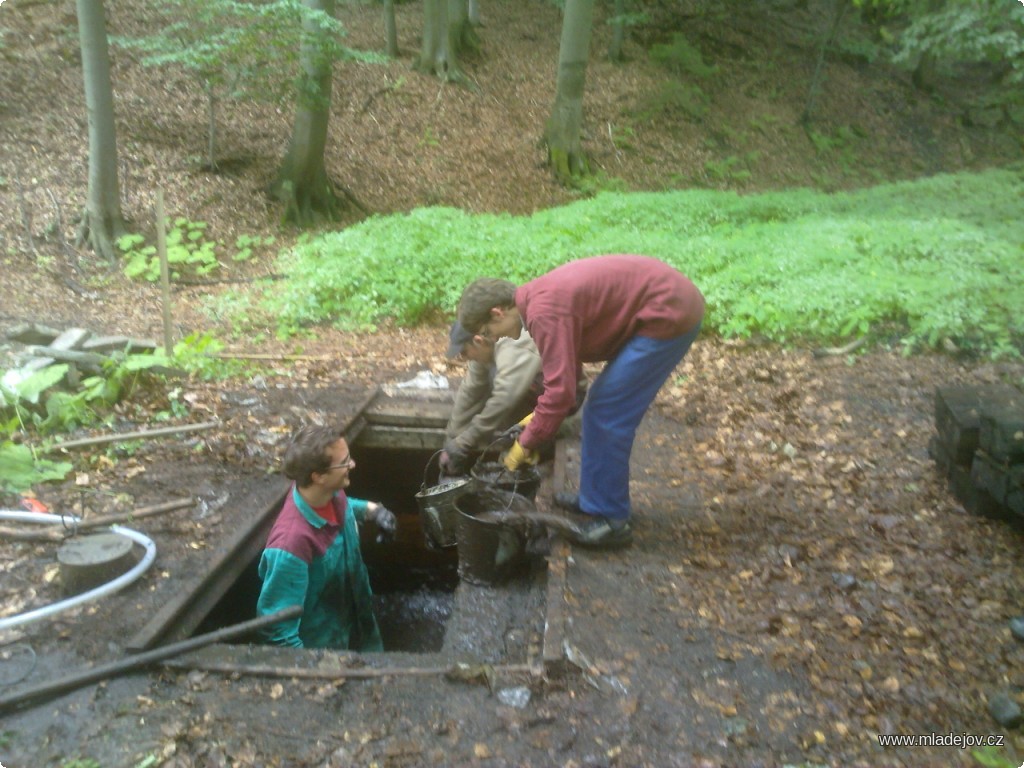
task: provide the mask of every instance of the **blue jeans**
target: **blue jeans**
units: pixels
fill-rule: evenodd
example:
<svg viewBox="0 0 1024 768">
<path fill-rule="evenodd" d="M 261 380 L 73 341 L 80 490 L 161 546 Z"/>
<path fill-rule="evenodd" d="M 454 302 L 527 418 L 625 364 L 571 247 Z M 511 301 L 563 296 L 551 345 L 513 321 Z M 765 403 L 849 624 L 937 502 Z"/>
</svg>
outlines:
<svg viewBox="0 0 1024 768">
<path fill-rule="evenodd" d="M 658 340 L 635 335 L 604 368 L 590 387 L 583 410 L 579 505 L 584 512 L 624 521 L 631 513 L 629 486 L 631 453 L 636 431 L 661 386 L 686 354 L 699 332 L 699 327 L 682 336 L 667 340 Z"/>
</svg>

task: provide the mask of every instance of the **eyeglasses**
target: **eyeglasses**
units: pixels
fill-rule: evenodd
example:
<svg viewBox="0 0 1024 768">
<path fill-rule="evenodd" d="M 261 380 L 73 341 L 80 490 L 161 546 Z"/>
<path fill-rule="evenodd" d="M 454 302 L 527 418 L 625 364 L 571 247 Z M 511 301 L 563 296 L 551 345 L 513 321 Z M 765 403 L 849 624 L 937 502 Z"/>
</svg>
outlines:
<svg viewBox="0 0 1024 768">
<path fill-rule="evenodd" d="M 492 343 L 496 342 L 497 338 L 491 326 L 490 321 L 484 323 L 476 334 L 482 337 L 488 342 Z"/>
<path fill-rule="evenodd" d="M 330 465 L 325 469 L 329 470 L 338 469 L 346 469 L 351 468 L 355 466 L 356 462 L 349 457 L 342 462 L 334 465 Z"/>
</svg>

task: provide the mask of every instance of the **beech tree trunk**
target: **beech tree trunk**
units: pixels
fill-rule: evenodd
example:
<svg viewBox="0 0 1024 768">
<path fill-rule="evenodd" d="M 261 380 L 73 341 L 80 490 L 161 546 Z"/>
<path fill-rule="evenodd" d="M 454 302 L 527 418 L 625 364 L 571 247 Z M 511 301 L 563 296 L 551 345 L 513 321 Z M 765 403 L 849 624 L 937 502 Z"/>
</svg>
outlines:
<svg viewBox="0 0 1024 768">
<path fill-rule="evenodd" d="M 624 59 L 622 51 L 625 37 L 625 27 L 624 18 L 626 11 L 626 0 L 614 0 L 614 21 L 612 27 L 612 35 L 609 47 L 608 55 L 610 60 L 614 62 L 620 62 Z"/>
<path fill-rule="evenodd" d="M 96 253 L 112 261 L 116 258 L 116 240 L 127 232 L 121 208 L 118 172 L 118 160 L 113 105 L 113 94 L 103 0 L 76 0 L 89 138 L 87 200 L 78 237 L 79 243 L 88 243 Z"/>
<path fill-rule="evenodd" d="M 283 221 L 305 227 L 327 220 L 337 219 L 341 209 L 341 201 L 335 193 L 333 183 L 326 171 L 324 157 L 329 120 L 332 86 L 332 62 L 317 43 L 317 36 L 325 33 L 319 30 L 314 19 L 308 18 L 303 22 L 304 36 L 301 53 L 302 78 L 290 146 L 271 190 L 275 197 L 285 203 Z M 333 16 L 335 8 L 335 0 L 304 0 L 310 10 Z"/>
<path fill-rule="evenodd" d="M 582 106 L 593 19 L 594 0 L 566 0 L 560 41 L 559 58 L 555 101 L 552 113 L 546 125 L 545 136 L 548 149 L 548 161 L 560 183 L 571 184 L 589 172 L 589 165 L 581 144 Z"/>
<path fill-rule="evenodd" d="M 465 82 L 466 80 L 459 66 L 458 53 L 467 46 L 475 43 L 475 34 L 470 23 L 467 0 L 424 0 L 424 24 L 420 57 L 416 65 L 418 71 L 431 73 L 446 81 Z"/>
<path fill-rule="evenodd" d="M 399 49 L 397 39 L 397 30 L 394 3 L 394 0 L 384 0 L 384 9 L 386 48 L 387 55 L 393 58 L 397 58 L 399 54 Z"/>
</svg>

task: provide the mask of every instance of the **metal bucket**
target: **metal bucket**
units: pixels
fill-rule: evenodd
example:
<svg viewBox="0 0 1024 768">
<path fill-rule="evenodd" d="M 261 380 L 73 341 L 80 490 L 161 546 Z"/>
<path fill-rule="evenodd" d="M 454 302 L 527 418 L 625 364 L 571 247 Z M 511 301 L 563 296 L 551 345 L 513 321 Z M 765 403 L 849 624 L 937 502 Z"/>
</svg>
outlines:
<svg viewBox="0 0 1024 768">
<path fill-rule="evenodd" d="M 500 462 L 477 462 L 471 470 L 471 475 L 477 482 L 479 487 L 490 487 L 524 496 L 532 502 L 535 498 L 541 482 L 540 474 L 535 467 L 522 467 L 514 471 L 510 471 Z"/>
<path fill-rule="evenodd" d="M 462 495 L 454 502 L 457 511 L 458 559 L 458 575 L 468 583 L 490 585 L 505 581 L 519 572 L 528 561 L 526 544 L 533 524 L 529 518 L 518 514 L 536 513 L 536 508 L 532 501 L 521 495 L 486 487 Z"/>
<path fill-rule="evenodd" d="M 442 483 L 438 477 L 438 484 L 427 487 L 427 474 L 434 458 L 441 454 L 439 450 L 428 461 L 424 471 L 424 480 L 420 490 L 415 496 L 420 514 L 421 523 L 428 546 L 435 549 L 451 547 L 457 545 L 456 522 L 457 513 L 454 504 L 459 497 L 474 487 L 474 482 L 472 478 L 453 479 Z"/>
</svg>

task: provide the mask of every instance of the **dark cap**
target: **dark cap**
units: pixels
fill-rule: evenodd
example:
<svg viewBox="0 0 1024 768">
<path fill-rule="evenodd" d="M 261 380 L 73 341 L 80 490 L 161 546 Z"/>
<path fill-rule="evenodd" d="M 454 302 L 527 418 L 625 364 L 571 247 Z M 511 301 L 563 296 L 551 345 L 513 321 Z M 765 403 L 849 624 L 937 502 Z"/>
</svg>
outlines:
<svg viewBox="0 0 1024 768">
<path fill-rule="evenodd" d="M 457 321 L 452 326 L 449 335 L 449 344 L 447 354 L 447 358 L 458 358 L 462 353 L 464 346 L 472 340 L 474 335 L 470 333 Z"/>
</svg>

